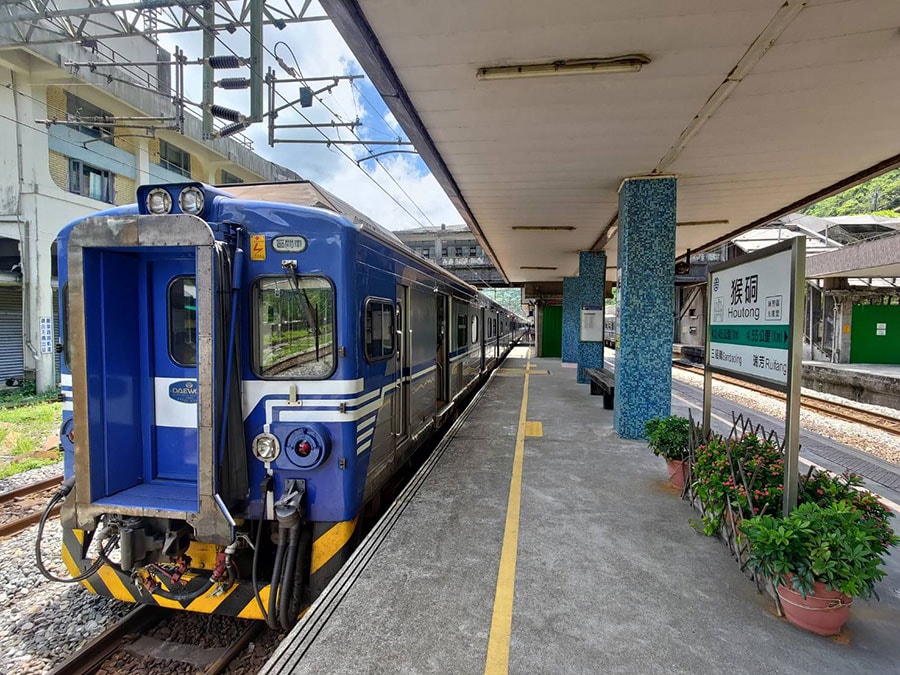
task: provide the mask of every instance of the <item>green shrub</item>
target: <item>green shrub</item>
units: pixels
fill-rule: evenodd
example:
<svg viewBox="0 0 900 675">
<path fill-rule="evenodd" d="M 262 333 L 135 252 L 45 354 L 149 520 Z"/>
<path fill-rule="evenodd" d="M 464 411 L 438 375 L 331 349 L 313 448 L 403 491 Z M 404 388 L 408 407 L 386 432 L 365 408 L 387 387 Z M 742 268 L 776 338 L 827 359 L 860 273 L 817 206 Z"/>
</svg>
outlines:
<svg viewBox="0 0 900 675">
<path fill-rule="evenodd" d="M 667 460 L 683 460 L 689 457 L 689 452 L 691 424 L 689 419 L 673 415 L 665 418 L 655 418 L 648 420 L 645 424 L 645 431 L 647 435 L 649 446 L 655 455 L 663 457 Z"/>
<path fill-rule="evenodd" d="M 839 591 L 851 597 L 870 598 L 874 593 L 874 584 L 886 575 L 882 567 L 889 548 L 900 541 L 890 528 L 885 533 L 875 520 L 868 519 L 846 499 L 826 505 L 808 502 L 800 505 L 785 519 L 765 515 L 746 520 L 740 526 L 750 545 L 748 566 L 778 584 L 786 584 L 786 575 L 791 575 L 790 586 L 804 597 L 812 591 L 814 582 L 823 582 L 829 590 Z"/>
</svg>

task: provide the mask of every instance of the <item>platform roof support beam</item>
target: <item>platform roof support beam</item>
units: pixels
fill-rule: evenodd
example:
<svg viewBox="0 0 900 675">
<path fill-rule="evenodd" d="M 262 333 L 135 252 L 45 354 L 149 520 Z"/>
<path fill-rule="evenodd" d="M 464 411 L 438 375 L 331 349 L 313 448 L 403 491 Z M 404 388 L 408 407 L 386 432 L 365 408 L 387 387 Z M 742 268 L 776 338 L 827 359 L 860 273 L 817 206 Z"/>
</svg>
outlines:
<svg viewBox="0 0 900 675">
<path fill-rule="evenodd" d="M 565 277 L 563 281 L 562 338 L 562 363 L 578 363 L 579 328 L 579 313 L 580 289 L 578 277 Z"/>
<path fill-rule="evenodd" d="M 671 360 L 673 336 L 675 235 L 676 225 L 676 179 L 671 176 L 626 178 L 619 189 L 618 288 L 617 296 L 620 342 L 616 357 L 614 413 L 614 428 L 623 438 L 643 438 L 645 421 L 655 417 L 668 416 L 671 410 Z"/>
<path fill-rule="evenodd" d="M 604 346 L 603 342 L 581 340 L 581 310 L 595 310 L 604 308 L 605 281 L 607 257 L 605 252 L 580 251 L 579 256 L 579 301 L 577 309 L 578 364 L 577 375 L 579 383 L 589 383 L 590 381 L 586 373 L 586 368 L 603 369 Z"/>
</svg>

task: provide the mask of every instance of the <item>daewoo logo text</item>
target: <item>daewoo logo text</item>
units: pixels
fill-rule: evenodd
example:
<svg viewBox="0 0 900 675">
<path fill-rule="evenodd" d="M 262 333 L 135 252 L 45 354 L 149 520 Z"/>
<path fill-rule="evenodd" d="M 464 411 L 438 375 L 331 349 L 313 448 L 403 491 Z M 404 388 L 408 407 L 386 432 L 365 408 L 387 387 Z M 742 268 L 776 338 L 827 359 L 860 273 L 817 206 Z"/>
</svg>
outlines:
<svg viewBox="0 0 900 675">
<path fill-rule="evenodd" d="M 192 404 L 197 402 L 199 392 L 196 381 L 190 380 L 185 380 L 172 383 L 169 387 L 169 397 L 174 400 L 179 402 Z"/>
</svg>

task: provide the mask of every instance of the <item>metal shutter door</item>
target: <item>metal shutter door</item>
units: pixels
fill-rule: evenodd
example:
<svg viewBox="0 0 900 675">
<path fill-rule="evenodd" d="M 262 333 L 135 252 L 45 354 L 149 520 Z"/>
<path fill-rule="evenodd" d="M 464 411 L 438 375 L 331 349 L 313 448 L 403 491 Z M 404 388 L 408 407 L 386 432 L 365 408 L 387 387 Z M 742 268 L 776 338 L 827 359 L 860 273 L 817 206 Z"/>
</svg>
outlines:
<svg viewBox="0 0 900 675">
<path fill-rule="evenodd" d="M 22 320 L 22 298 L 21 287 L 0 287 L 0 380 L 4 381 L 12 377 L 21 378 L 24 372 L 23 353 Z"/>
</svg>

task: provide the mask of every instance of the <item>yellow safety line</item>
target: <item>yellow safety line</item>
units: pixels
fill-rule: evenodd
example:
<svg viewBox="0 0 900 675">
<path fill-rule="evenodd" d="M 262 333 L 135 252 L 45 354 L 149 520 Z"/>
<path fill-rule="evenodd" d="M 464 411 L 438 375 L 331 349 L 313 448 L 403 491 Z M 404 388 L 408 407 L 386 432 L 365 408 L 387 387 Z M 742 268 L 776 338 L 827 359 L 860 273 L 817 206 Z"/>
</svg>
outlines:
<svg viewBox="0 0 900 675">
<path fill-rule="evenodd" d="M 508 674 L 510 639 L 518 540 L 523 459 L 525 442 L 530 360 L 525 370 L 523 394 L 518 425 L 503 544 L 500 560 L 485 668 L 485 675 Z"/>
</svg>

